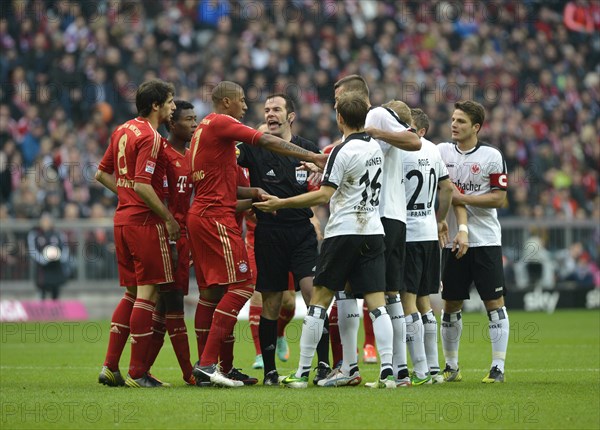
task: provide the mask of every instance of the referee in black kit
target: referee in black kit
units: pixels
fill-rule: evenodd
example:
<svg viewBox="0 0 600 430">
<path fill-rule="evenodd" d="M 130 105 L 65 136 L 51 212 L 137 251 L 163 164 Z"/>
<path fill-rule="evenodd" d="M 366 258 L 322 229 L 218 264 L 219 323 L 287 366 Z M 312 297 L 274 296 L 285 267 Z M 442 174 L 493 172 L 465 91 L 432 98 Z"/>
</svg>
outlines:
<svg viewBox="0 0 600 430">
<path fill-rule="evenodd" d="M 259 327 L 259 336 L 264 364 L 264 385 L 279 385 L 278 374 L 275 364 L 275 354 L 277 338 L 277 322 L 282 301 L 283 292 L 288 289 L 288 273 L 292 272 L 296 286 L 300 289 L 307 306 L 311 298 L 314 272 L 318 250 L 317 235 L 311 219 L 314 213 L 308 208 L 300 209 L 283 209 L 274 214 L 256 211 L 257 223 L 254 243 L 258 275 L 256 290 L 261 293 L 263 304 Z M 296 169 L 301 165 L 297 159 L 276 154 L 258 147 L 240 143 L 239 147 L 238 165 L 249 169 L 251 186 L 261 188 L 269 194 L 285 198 L 305 193 L 310 190 L 307 171 Z M 291 128 L 296 116 L 294 104 L 290 97 L 284 94 L 278 93 L 267 97 L 264 108 L 264 115 L 267 132 L 315 153 L 321 152 L 314 143 L 301 137 L 292 135 Z M 330 370 L 328 355 L 329 350 L 328 321 L 327 320 L 317 351 L 319 363 L 314 383 L 326 377 Z"/>
</svg>

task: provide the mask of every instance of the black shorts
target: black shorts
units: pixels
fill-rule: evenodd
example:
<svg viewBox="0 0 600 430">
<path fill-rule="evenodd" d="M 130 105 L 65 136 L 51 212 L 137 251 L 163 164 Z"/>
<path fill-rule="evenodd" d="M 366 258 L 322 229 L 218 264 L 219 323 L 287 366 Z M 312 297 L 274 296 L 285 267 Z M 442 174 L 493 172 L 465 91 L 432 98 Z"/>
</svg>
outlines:
<svg viewBox="0 0 600 430">
<path fill-rule="evenodd" d="M 449 248 L 443 249 L 442 260 L 443 264 L 442 273 L 442 299 L 447 300 L 469 300 L 470 285 L 474 282 L 481 299 L 485 301 L 498 299 L 506 294 L 501 246 L 471 247 L 462 258 L 457 260 Z"/>
<path fill-rule="evenodd" d="M 387 218 L 381 218 L 385 233 L 385 242 L 386 282 L 386 291 L 405 291 L 404 279 L 405 259 L 406 229 L 406 224 L 401 221 Z"/>
<path fill-rule="evenodd" d="M 438 293 L 440 286 L 440 275 L 441 253 L 438 241 L 427 241 L 423 242 L 406 242 L 406 254 L 404 278 L 404 285 L 407 292 L 415 294 L 418 296 L 425 296 Z"/>
<path fill-rule="evenodd" d="M 318 244 L 314 226 L 308 221 L 289 225 L 257 224 L 255 231 L 254 249 L 258 275 L 257 275 L 256 291 L 288 291 L 288 273 L 293 272 L 296 286 L 301 279 L 309 276 L 313 277 L 318 253 Z"/>
<path fill-rule="evenodd" d="M 385 260 L 384 253 L 385 247 L 382 235 L 344 235 L 329 238 L 324 240 L 317 266 L 314 282 L 314 286 L 323 286 L 333 291 L 343 291 L 347 282 L 349 282 L 353 294 L 362 294 L 385 291 Z"/>
</svg>

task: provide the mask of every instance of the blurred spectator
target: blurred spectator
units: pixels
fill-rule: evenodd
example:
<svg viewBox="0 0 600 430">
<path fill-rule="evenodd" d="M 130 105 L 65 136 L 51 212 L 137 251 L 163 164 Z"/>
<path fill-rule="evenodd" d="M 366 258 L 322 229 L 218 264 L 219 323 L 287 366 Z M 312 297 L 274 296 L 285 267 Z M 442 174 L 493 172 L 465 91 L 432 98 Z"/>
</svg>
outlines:
<svg viewBox="0 0 600 430">
<path fill-rule="evenodd" d="M 542 238 L 535 236 L 531 236 L 525 243 L 523 249 L 523 255 L 521 259 L 513 264 L 516 284 L 517 288 L 540 287 L 546 289 L 552 289 L 555 285 L 555 268 L 553 259 L 551 253 L 545 248 Z"/>
<path fill-rule="evenodd" d="M 113 231 L 111 227 L 97 227 L 89 232 L 85 239 L 84 250 L 87 277 L 91 279 L 109 279 L 114 277 L 118 274 L 117 269 Z M 101 204 L 97 203 L 92 206 L 90 216 L 90 220 L 95 221 L 108 219 L 104 208 Z"/>
<path fill-rule="evenodd" d="M 1 276 L 3 280 L 17 278 L 23 275 L 26 271 L 26 264 L 22 261 L 25 254 L 25 247 L 14 232 L 4 229 L 0 229 L 0 258 Z M 10 221 L 10 218 L 6 204 L 0 204 L 0 224 L 4 224 Z"/>
<path fill-rule="evenodd" d="M 575 282 L 576 286 L 580 288 L 587 288 L 595 286 L 597 279 L 598 266 L 591 260 L 590 255 L 585 249 L 581 242 L 577 242 L 572 244 L 569 248 L 561 251 L 557 253 L 556 257 L 559 269 L 559 278 L 564 281 L 571 281 Z"/>
<path fill-rule="evenodd" d="M 98 188 L 89 171 L 104 151 L 112 128 L 135 115 L 134 97 L 137 86 L 146 79 L 160 77 L 175 83 L 178 97 L 192 100 L 199 119 L 211 112 L 210 90 L 222 79 L 236 80 L 245 87 L 249 106 L 244 122 L 254 126 L 261 121 L 264 96 L 273 92 L 288 92 L 302 107 L 295 128 L 322 147 L 339 138 L 333 110 L 333 83 L 347 73 L 363 73 L 369 84 L 373 105 L 395 98 L 422 108 L 430 118 L 429 140 L 438 142 L 450 139 L 448 127 L 454 101 L 461 98 L 482 101 L 489 115 L 480 137 L 504 151 L 515 186 L 509 189 L 509 206 L 499 211 L 501 216 L 582 218 L 594 215 L 600 177 L 600 37 L 600 7 L 596 1 L 542 2 L 476 2 L 462 9 L 457 3 L 428 0 L 418 2 L 341 0 L 261 2 L 233 2 L 228 0 L 116 1 L 81 2 L 36 0 L 3 3 L 0 21 L 0 78 L 7 84 L 0 94 L 0 194 L 10 213 L 23 217 L 36 217 L 49 189 L 43 183 L 22 185 L 32 169 L 58 169 L 62 204 L 76 203 L 85 218 L 95 202 L 114 209 L 117 199 Z"/>
<path fill-rule="evenodd" d="M 564 25 L 570 30 L 575 32 L 592 34 L 594 30 L 594 17 L 591 4 L 592 2 L 585 0 L 576 0 L 574 1 L 569 1 L 566 5 L 564 11 Z"/>
<path fill-rule="evenodd" d="M 65 236 L 54 228 L 54 221 L 51 215 L 45 213 L 41 216 L 39 226 L 28 234 L 28 243 L 29 253 L 32 259 L 35 263 L 35 279 L 36 285 L 40 292 L 42 299 L 50 298 L 54 300 L 58 299 L 60 294 L 60 289 L 66 281 L 69 275 L 68 271 L 69 253 L 69 249 L 66 243 Z"/>
</svg>

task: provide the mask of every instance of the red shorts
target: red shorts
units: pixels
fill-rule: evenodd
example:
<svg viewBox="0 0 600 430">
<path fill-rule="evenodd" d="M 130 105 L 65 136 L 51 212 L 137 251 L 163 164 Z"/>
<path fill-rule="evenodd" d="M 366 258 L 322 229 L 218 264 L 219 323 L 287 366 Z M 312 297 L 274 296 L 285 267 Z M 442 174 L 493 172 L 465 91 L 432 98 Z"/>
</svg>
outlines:
<svg viewBox="0 0 600 430">
<path fill-rule="evenodd" d="M 241 283 L 251 284 L 252 273 L 246 248 L 241 231 L 233 216 L 215 218 L 198 216 L 194 214 L 189 214 L 187 224 L 190 246 L 195 268 L 197 281 L 199 289 L 206 289 L 211 287 Z"/>
<path fill-rule="evenodd" d="M 249 260 L 249 264 L 252 272 L 252 276 L 251 280 L 253 285 L 256 285 L 257 273 L 257 269 L 256 265 L 254 247 L 246 242 L 246 247 L 248 255 Z"/>
<path fill-rule="evenodd" d="M 120 285 L 127 287 L 142 285 L 161 284 L 174 282 L 171 253 L 167 237 L 166 227 L 163 223 L 154 225 L 135 226 L 114 226 L 114 235 L 119 274 Z"/>
<path fill-rule="evenodd" d="M 288 279 L 288 290 L 291 291 L 295 292 L 296 288 L 295 287 L 295 282 L 294 277 L 292 272 L 289 272 Z"/>
<path fill-rule="evenodd" d="M 175 245 L 176 253 L 177 257 L 174 263 L 175 268 L 174 279 L 174 283 L 161 286 L 161 292 L 177 291 L 181 291 L 184 295 L 188 295 L 189 289 L 189 278 L 191 259 L 189 241 L 187 236 L 181 236 Z"/>
</svg>

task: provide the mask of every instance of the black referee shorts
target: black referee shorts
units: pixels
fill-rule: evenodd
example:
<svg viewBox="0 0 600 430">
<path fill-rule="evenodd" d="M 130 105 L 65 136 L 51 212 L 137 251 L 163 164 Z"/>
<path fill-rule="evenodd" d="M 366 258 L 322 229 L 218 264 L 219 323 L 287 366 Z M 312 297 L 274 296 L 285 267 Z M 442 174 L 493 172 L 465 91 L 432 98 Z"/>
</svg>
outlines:
<svg viewBox="0 0 600 430">
<path fill-rule="evenodd" d="M 257 291 L 270 291 L 275 292 L 288 290 L 288 273 L 293 272 L 296 286 L 301 279 L 309 276 L 313 276 L 318 252 L 318 244 L 314 226 L 309 221 L 293 224 L 264 224 L 258 223 L 255 230 L 255 240 L 254 245 L 257 270 Z"/>
<path fill-rule="evenodd" d="M 456 259 L 454 253 L 448 248 L 444 248 L 442 256 L 443 265 L 442 272 L 442 299 L 451 301 L 466 300 L 470 299 L 470 287 L 473 282 L 482 300 L 486 301 L 498 299 L 506 294 L 502 257 L 502 251 L 500 246 L 471 247 L 461 259 Z"/>
</svg>

